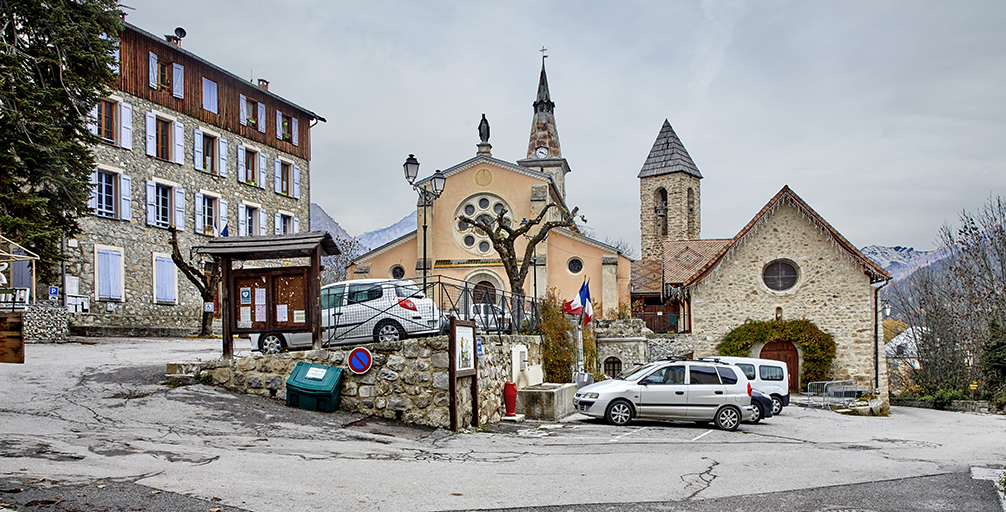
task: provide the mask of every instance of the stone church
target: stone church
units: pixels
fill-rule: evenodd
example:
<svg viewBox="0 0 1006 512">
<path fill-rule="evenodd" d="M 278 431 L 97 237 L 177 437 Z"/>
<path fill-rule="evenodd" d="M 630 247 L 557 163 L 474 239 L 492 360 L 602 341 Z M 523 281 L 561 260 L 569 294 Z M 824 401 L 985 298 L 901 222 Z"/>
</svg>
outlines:
<svg viewBox="0 0 1006 512">
<path fill-rule="evenodd" d="M 865 388 L 878 390 L 886 402 L 885 362 L 879 347 L 878 287 L 891 276 L 862 253 L 788 186 L 784 186 L 732 239 L 704 239 L 700 237 L 701 174 L 669 123 L 665 122 L 638 176 L 640 185 L 641 260 L 633 262 L 632 301 L 640 305 L 649 329 L 681 342 L 697 357 L 718 355 L 716 346 L 725 335 L 748 320 L 760 321 L 806 319 L 834 337 L 837 352 L 829 373 L 830 380 L 853 380 Z M 806 382 L 799 382 L 803 360 L 802 346 L 789 340 L 775 340 L 754 345 L 749 356 L 788 361 L 793 389 L 806 389 Z"/>
<path fill-rule="evenodd" d="M 463 214 L 471 218 L 493 217 L 505 208 L 507 220 L 517 226 L 525 219 L 533 219 L 550 204 L 569 210 L 564 186 L 571 169 L 561 151 L 555 117 L 543 61 L 533 112 L 529 142 L 525 158 L 512 162 L 494 157 L 486 134 L 473 157 L 443 170 L 445 181 L 442 195 L 425 206 L 419 201 L 416 230 L 356 258 L 347 270 L 352 279 L 375 278 L 403 278 L 421 281 L 424 267 L 429 270 L 429 275 L 476 288 L 477 301 L 485 294 L 494 297 L 497 290 L 512 292 L 502 262 L 485 234 L 457 218 Z M 631 261 L 616 248 L 586 236 L 577 230 L 555 229 L 536 247 L 533 264 L 524 283 L 524 293 L 529 296 L 544 296 L 549 287 L 555 287 L 563 300 L 572 300 L 585 280 L 589 281 L 591 295 L 595 302 L 594 309 L 607 311 L 628 303 Z M 553 207 L 544 220 L 558 220 L 558 211 Z M 523 254 L 527 241 L 519 240 L 515 248 L 518 254 Z M 419 187 L 431 185 L 427 178 L 416 182 Z"/>
</svg>

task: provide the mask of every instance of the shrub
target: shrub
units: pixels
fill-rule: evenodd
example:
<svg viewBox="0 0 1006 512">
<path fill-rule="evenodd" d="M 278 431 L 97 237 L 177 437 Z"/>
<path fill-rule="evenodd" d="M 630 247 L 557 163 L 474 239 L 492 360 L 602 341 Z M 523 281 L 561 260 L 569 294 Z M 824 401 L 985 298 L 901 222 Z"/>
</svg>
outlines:
<svg viewBox="0 0 1006 512">
<path fill-rule="evenodd" d="M 547 292 L 541 304 L 541 330 L 544 337 L 542 350 L 544 381 L 554 383 L 565 383 L 572 382 L 572 368 L 575 363 L 576 348 L 569 335 L 571 325 L 562 310 L 562 302 L 559 298 L 556 288 L 550 287 Z"/>
<path fill-rule="evenodd" d="M 934 394 L 932 398 L 933 405 L 935 409 L 942 410 L 946 409 L 954 400 L 966 400 L 967 396 L 964 392 L 959 390 L 939 389 Z"/>
</svg>

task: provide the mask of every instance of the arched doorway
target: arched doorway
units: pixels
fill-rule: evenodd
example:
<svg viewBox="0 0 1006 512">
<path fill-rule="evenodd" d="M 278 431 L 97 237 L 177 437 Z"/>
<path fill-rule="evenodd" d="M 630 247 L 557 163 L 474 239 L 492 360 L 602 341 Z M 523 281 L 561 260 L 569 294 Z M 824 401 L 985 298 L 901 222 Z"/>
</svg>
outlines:
<svg viewBox="0 0 1006 512">
<path fill-rule="evenodd" d="M 496 300 L 496 289 L 493 283 L 489 281 L 480 281 L 474 287 L 472 296 L 475 303 L 488 303 L 495 304 Z"/>
<path fill-rule="evenodd" d="M 616 357 L 608 357 L 604 362 L 604 373 L 611 377 L 615 377 L 622 373 L 622 362 Z"/>
<path fill-rule="evenodd" d="M 799 392 L 800 388 L 800 381 L 799 354 L 794 344 L 790 342 L 778 340 L 766 343 L 760 352 L 759 358 L 781 361 L 787 364 L 789 372 L 789 386 L 791 392 Z"/>
</svg>

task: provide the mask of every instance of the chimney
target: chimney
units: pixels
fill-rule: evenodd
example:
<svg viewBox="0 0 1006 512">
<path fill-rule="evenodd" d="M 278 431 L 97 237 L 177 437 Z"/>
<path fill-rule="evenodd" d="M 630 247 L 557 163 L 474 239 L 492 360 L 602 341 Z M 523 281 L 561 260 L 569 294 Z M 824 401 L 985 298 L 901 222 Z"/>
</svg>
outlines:
<svg viewBox="0 0 1006 512">
<path fill-rule="evenodd" d="M 269 81 L 261 78 L 259 79 L 258 80 L 258 87 L 266 91 L 270 90 L 269 89 Z"/>
</svg>

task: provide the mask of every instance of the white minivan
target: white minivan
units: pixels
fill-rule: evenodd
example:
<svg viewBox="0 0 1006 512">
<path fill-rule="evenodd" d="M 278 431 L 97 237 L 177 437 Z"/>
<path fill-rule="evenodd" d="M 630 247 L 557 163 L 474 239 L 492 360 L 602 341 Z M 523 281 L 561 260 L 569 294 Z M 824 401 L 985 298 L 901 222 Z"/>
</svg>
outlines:
<svg viewBox="0 0 1006 512">
<path fill-rule="evenodd" d="M 775 360 L 741 357 L 717 356 L 713 359 L 738 366 L 749 380 L 753 388 L 771 397 L 773 402 L 773 415 L 780 414 L 784 406 L 788 406 L 790 402 L 790 376 L 787 363 Z"/>
</svg>

